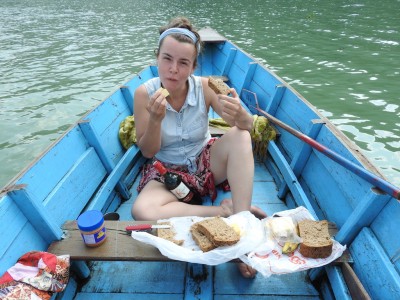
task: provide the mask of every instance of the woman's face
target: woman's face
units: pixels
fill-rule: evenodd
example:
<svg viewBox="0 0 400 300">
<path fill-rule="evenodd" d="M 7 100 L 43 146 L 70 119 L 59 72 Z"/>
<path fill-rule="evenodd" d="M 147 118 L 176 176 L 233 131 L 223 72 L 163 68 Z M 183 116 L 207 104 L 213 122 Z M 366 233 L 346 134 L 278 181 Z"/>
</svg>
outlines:
<svg viewBox="0 0 400 300">
<path fill-rule="evenodd" d="M 195 46 L 192 44 L 184 42 L 180 42 L 170 36 L 166 36 L 163 41 L 157 57 L 159 76 L 164 87 L 170 92 L 181 89 L 186 87 L 187 78 L 193 73 L 194 69 L 196 54 Z"/>
</svg>

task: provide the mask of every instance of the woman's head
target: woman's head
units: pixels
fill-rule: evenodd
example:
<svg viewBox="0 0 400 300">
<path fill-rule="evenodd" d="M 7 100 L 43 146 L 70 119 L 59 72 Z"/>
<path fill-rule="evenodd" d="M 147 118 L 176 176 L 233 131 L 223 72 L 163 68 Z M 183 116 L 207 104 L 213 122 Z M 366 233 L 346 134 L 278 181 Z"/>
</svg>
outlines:
<svg viewBox="0 0 400 300">
<path fill-rule="evenodd" d="M 193 45 L 194 49 L 194 57 L 193 61 L 194 63 L 193 67 L 196 68 L 197 64 L 197 58 L 201 50 L 201 41 L 199 33 L 195 29 L 188 19 L 184 17 L 178 17 L 173 19 L 165 26 L 161 27 L 159 31 L 160 35 L 158 47 L 156 51 L 157 58 L 160 53 L 160 50 L 166 37 L 172 37 L 177 41 L 181 43 L 188 43 Z"/>
</svg>

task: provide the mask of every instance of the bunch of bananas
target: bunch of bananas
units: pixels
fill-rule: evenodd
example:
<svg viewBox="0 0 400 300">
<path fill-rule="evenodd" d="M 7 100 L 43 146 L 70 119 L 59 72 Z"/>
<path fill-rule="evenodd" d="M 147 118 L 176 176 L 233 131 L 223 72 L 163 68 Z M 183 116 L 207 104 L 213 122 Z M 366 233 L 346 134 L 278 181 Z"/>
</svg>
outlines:
<svg viewBox="0 0 400 300">
<path fill-rule="evenodd" d="M 263 116 L 253 115 L 253 128 L 251 134 L 252 139 L 254 144 L 254 153 L 256 157 L 260 160 L 265 159 L 267 146 L 270 140 L 274 140 L 276 137 L 276 132 L 273 128 L 269 123 L 268 119 Z"/>
<path fill-rule="evenodd" d="M 125 149 L 127 149 L 138 141 L 136 139 L 136 134 L 134 116 L 128 116 L 120 123 L 119 130 L 119 139 L 122 145 Z"/>
<path fill-rule="evenodd" d="M 251 133 L 251 137 L 254 144 L 253 150 L 255 157 L 261 160 L 265 159 L 266 153 L 266 149 L 270 140 L 274 140 L 276 137 L 276 132 L 272 126 L 269 123 L 268 119 L 263 116 L 253 115 L 253 125 Z M 209 119 L 209 126 L 213 127 L 226 130 L 230 127 L 222 118 Z"/>
</svg>

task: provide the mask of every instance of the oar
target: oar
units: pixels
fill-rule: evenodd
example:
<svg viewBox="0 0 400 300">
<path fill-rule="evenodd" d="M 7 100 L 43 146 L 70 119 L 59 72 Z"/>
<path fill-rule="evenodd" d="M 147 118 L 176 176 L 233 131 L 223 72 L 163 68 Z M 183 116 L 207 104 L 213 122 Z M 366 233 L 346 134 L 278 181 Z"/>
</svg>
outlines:
<svg viewBox="0 0 400 300">
<path fill-rule="evenodd" d="M 381 190 L 395 198 L 400 200 L 400 189 L 376 175 L 372 173 L 364 168 L 357 165 L 335 152 L 321 144 L 304 134 L 294 129 L 288 125 L 264 111 L 258 108 L 253 106 L 256 110 L 263 114 L 268 120 L 289 132 L 301 140 L 312 146 L 312 147 L 354 173 L 365 180 Z"/>
</svg>

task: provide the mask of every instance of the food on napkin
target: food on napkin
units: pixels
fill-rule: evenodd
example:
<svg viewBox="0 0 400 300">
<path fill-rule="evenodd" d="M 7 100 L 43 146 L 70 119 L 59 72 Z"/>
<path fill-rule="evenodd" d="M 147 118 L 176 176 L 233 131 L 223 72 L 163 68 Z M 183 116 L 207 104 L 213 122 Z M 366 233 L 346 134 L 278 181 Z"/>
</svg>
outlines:
<svg viewBox="0 0 400 300">
<path fill-rule="evenodd" d="M 234 228 L 230 226 L 220 217 L 214 217 L 193 224 L 190 229 L 193 239 L 202 251 L 206 252 L 221 246 L 230 246 L 236 244 L 240 239 L 240 235 Z"/>
<path fill-rule="evenodd" d="M 172 242 L 176 244 L 181 246 L 183 244 L 184 240 L 179 240 L 175 239 L 176 233 L 171 223 L 169 222 L 160 222 L 159 225 L 170 225 L 171 227 L 166 229 L 164 228 L 158 228 L 157 231 L 157 236 L 164 239 Z"/>
<path fill-rule="evenodd" d="M 305 257 L 314 258 L 324 258 L 329 257 L 332 253 L 333 246 L 333 242 L 330 236 L 328 229 L 328 221 L 324 220 L 320 221 L 304 220 L 299 222 L 298 227 L 299 225 L 300 237 L 304 240 L 300 244 L 299 252 Z"/>
</svg>

